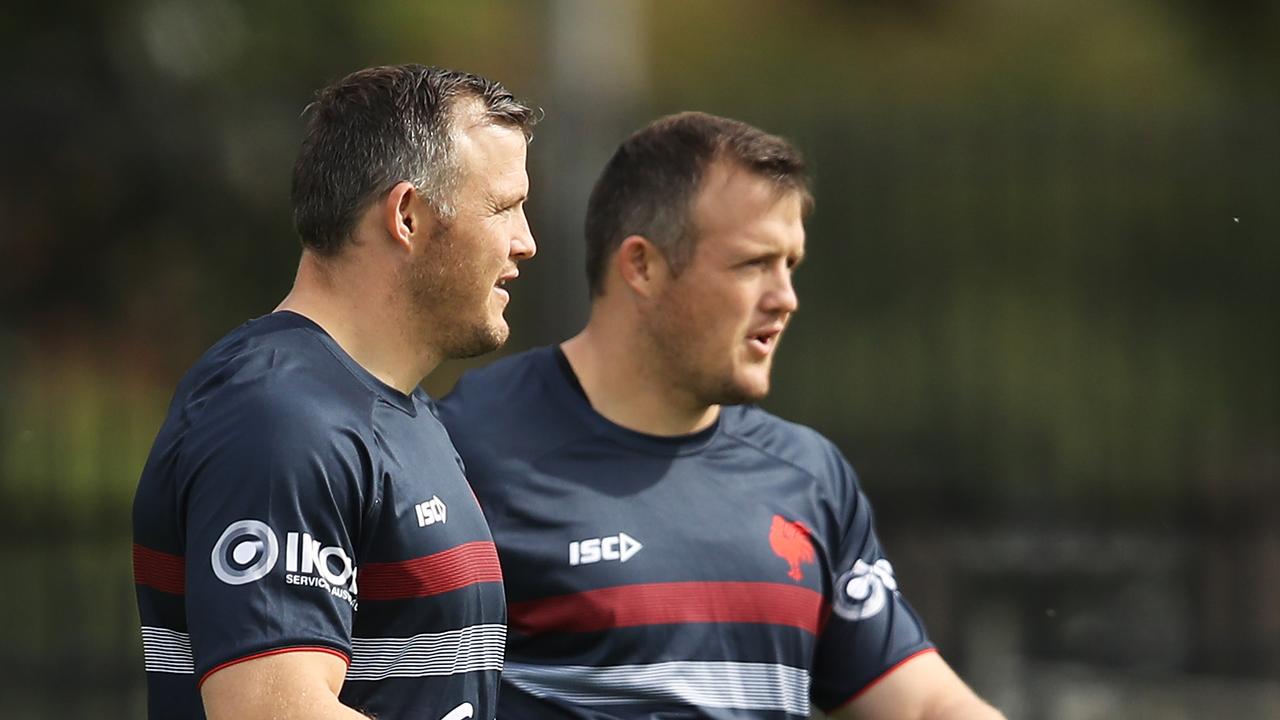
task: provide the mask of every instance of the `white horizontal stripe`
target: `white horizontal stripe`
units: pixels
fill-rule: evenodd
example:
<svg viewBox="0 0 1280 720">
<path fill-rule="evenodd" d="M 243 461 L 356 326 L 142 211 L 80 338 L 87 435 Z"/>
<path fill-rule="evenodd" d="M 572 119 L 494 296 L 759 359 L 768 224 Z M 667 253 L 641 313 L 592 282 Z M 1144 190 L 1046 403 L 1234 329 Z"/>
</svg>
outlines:
<svg viewBox="0 0 1280 720">
<path fill-rule="evenodd" d="M 148 672 L 187 674 L 194 674 L 194 664 L 189 635 L 164 628 L 144 626 L 141 629 L 144 657 L 144 669 Z"/>
<path fill-rule="evenodd" d="M 346 676 L 351 680 L 379 680 L 391 677 L 441 676 L 477 671 L 502 669 L 506 631 L 504 624 L 474 626 L 440 633 L 428 633 L 406 638 L 353 638 L 351 663 Z M 194 674 L 194 663 L 189 634 L 163 628 L 143 626 L 142 631 L 145 670 L 149 672 Z"/>
<path fill-rule="evenodd" d="M 694 706 L 729 708 L 748 710 L 780 710 L 793 714 L 807 716 L 810 711 L 810 676 L 807 670 L 779 664 L 708 661 L 675 661 L 662 663 L 597 667 L 591 666 L 550 666 L 509 663 L 503 673 L 503 680 L 532 695 L 586 706 L 646 702 L 674 702 Z"/>
<path fill-rule="evenodd" d="M 347 680 L 380 680 L 390 677 L 410 677 L 441 676 L 488 670 L 502 671 L 507 627 L 500 624 L 486 624 L 438 633 L 427 633 L 405 638 L 353 638 L 351 663 L 346 676 Z"/>
</svg>

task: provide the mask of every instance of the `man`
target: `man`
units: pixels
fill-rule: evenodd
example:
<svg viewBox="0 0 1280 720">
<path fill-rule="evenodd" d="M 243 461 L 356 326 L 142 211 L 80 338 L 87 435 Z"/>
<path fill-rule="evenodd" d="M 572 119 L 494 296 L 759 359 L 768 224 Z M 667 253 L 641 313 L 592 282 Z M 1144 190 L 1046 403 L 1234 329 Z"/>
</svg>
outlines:
<svg viewBox="0 0 1280 720">
<path fill-rule="evenodd" d="M 493 718 L 505 633 L 505 601 L 493 542 L 451 444 L 418 383 L 443 359 L 489 352 L 507 339 L 505 283 L 517 276 L 516 264 L 536 251 L 522 207 L 529 187 L 524 164 L 532 113 L 500 85 L 474 75 L 416 65 L 361 70 L 322 91 L 312 106 L 293 181 L 294 220 L 304 247 L 294 286 L 276 311 L 237 328 L 207 352 L 181 382 L 142 475 L 134 506 L 134 565 L 152 718 Z"/>
<path fill-rule="evenodd" d="M 455 439 L 497 542 L 508 592 L 511 631 L 499 715 L 508 718 L 807 718 L 811 702 L 838 718 L 999 718 L 942 661 L 899 590 L 873 530 L 871 508 L 839 450 L 817 433 L 746 405 L 767 395 L 772 358 L 797 302 L 791 276 L 804 255 L 803 217 L 811 203 L 801 159 L 791 144 L 742 123 L 696 112 L 660 119 L 622 143 L 591 194 L 586 221 L 587 267 L 593 305 L 586 329 L 560 346 L 535 350 L 466 375 L 441 406 L 441 417 Z"/>
</svg>

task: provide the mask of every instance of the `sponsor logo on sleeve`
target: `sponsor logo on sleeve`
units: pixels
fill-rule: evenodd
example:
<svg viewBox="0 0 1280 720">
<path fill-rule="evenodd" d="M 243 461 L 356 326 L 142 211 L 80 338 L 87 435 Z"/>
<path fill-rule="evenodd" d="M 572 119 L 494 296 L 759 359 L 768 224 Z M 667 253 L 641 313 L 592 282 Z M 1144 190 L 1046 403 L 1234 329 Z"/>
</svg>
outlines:
<svg viewBox="0 0 1280 720">
<path fill-rule="evenodd" d="M 326 546 L 306 532 L 287 532 L 284 557 L 285 583 L 292 586 L 318 588 L 357 607 L 356 567 L 347 552 L 341 546 Z M 276 566 L 280 558 L 280 545 L 276 533 L 262 521 L 245 519 L 230 524 L 214 545 L 211 556 L 212 568 L 217 578 L 228 585 L 243 585 L 265 578 Z"/>
<path fill-rule="evenodd" d="M 270 527 L 261 521 L 246 519 L 232 523 L 227 527 L 214 545 L 211 555 L 212 568 L 215 576 L 228 585 L 241 585 L 253 582 L 266 576 L 276 565 L 279 554 L 279 545 L 277 537 Z"/>
<path fill-rule="evenodd" d="M 471 703 L 464 702 L 442 717 L 441 720 L 469 720 L 473 717 L 474 709 Z"/>
<path fill-rule="evenodd" d="M 843 618 L 854 621 L 864 620 L 879 614 L 887 605 L 890 593 L 896 593 L 898 589 L 892 566 L 888 560 L 882 558 L 870 564 L 861 559 L 857 560 L 852 569 L 841 575 L 836 584 L 836 595 L 833 609 L 836 614 Z"/>
<path fill-rule="evenodd" d="M 306 533 L 289 532 L 286 541 L 286 583 L 294 586 L 318 587 L 347 602 L 355 609 L 357 605 L 356 567 L 347 552 L 340 546 L 326 546 Z"/>
</svg>

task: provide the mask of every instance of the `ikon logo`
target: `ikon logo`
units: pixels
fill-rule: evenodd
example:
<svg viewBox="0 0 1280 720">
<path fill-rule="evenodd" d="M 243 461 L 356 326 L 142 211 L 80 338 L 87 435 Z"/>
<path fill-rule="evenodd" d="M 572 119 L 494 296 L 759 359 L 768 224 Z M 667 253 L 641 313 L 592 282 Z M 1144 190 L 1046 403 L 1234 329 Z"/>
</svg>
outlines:
<svg viewBox="0 0 1280 720">
<path fill-rule="evenodd" d="M 888 560 L 881 558 L 870 564 L 861 559 L 856 560 L 854 566 L 837 580 L 833 611 L 840 616 L 853 621 L 863 620 L 877 615 L 886 607 L 891 594 L 897 594 L 898 586 L 892 566 Z"/>
<path fill-rule="evenodd" d="M 464 702 L 442 717 L 441 720 L 469 720 L 473 718 L 474 708 L 469 702 Z"/>
<path fill-rule="evenodd" d="M 356 591 L 355 580 L 356 569 L 351 559 L 342 547 L 334 546 L 324 546 L 307 533 L 288 532 L 286 538 L 286 571 L 290 573 L 300 573 L 305 575 L 316 574 L 333 586 L 345 586 L 350 580 L 352 592 Z"/>
<path fill-rule="evenodd" d="M 355 606 L 357 589 L 356 568 L 349 554 L 341 546 L 326 546 L 306 532 L 287 532 L 284 546 L 285 583 L 292 586 L 321 588 Z M 281 554 L 281 547 L 276 534 L 270 526 L 258 520 L 244 519 L 229 525 L 214 546 L 211 557 L 213 571 L 220 580 L 230 585 L 244 585 L 264 578 L 276 567 Z"/>
<path fill-rule="evenodd" d="M 419 526 L 424 527 L 438 522 L 445 523 L 447 516 L 447 507 L 437 496 L 433 495 L 431 499 L 415 506 Z"/>
<path fill-rule="evenodd" d="M 224 531 L 214 546 L 211 555 L 212 569 L 219 579 L 228 585 L 242 585 L 264 578 L 275 566 L 279 556 L 279 546 L 277 536 L 267 524 L 257 520 L 245 519 L 230 524 Z"/>
<path fill-rule="evenodd" d="M 569 544 L 569 562 L 571 566 L 590 564 L 599 562 L 616 560 L 620 562 L 626 562 L 643 548 L 643 544 L 621 531 L 618 535 L 574 541 Z"/>
</svg>

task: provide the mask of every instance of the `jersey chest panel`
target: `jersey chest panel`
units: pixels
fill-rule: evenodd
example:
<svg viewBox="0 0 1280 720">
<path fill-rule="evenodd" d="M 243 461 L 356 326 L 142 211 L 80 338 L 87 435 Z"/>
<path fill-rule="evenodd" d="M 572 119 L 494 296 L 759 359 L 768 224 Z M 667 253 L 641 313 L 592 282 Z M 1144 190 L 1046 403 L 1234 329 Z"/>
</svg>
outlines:
<svg viewBox="0 0 1280 720">
<path fill-rule="evenodd" d="M 512 581 L 514 599 L 527 599 L 637 583 L 697 581 L 769 582 L 790 584 L 823 593 L 831 523 L 815 493 L 812 477 L 782 463 L 722 465 L 701 456 L 669 458 L 631 455 L 604 463 L 597 458 L 576 458 L 569 455 L 552 464 L 509 464 L 495 490 L 491 526 Z M 788 541 L 780 540 L 775 518 L 807 528 L 791 534 L 796 550 L 786 549 Z M 595 467 L 626 467 L 623 474 L 601 476 Z M 787 556 L 800 553 L 797 574 Z M 481 488 L 481 500 L 488 510 L 487 493 Z"/>
<path fill-rule="evenodd" d="M 488 561 L 496 559 L 488 526 L 464 475 L 457 455 L 445 432 L 429 418 L 423 418 L 414 426 L 395 426 L 379 439 L 384 452 L 376 470 L 381 491 L 370 513 L 371 530 L 361 550 L 361 601 L 432 600 L 434 624 L 446 629 L 477 621 L 501 622 L 504 616 L 503 603 L 492 598 L 494 588 L 483 585 L 500 579 Z M 356 634 L 371 622 L 378 622 L 377 613 L 356 613 Z M 459 592 L 476 596 L 470 602 L 458 596 Z"/>
<path fill-rule="evenodd" d="M 722 458 L 709 454 L 671 458 L 636 454 L 603 459 L 595 449 L 590 455 L 563 454 L 551 462 L 508 465 L 490 517 L 512 600 L 510 656 L 531 659 L 553 654 L 593 664 L 657 661 L 656 651 L 676 657 L 706 656 L 806 664 L 822 621 L 827 583 L 829 523 L 816 496 L 813 478 L 784 463 L 762 461 L 757 456 Z M 624 468 L 605 478 L 593 469 L 601 467 Z"/>
</svg>

